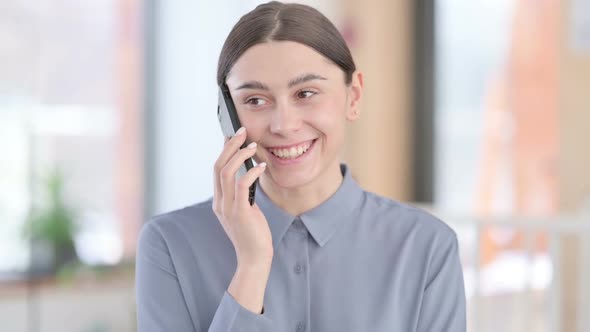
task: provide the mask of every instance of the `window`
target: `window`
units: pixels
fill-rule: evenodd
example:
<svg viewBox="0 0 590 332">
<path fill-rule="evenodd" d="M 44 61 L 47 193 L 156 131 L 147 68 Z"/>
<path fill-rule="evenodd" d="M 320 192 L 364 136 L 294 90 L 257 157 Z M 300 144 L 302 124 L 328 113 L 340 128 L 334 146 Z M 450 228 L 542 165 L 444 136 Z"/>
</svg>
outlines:
<svg viewBox="0 0 590 332">
<path fill-rule="evenodd" d="M 30 254 L 27 243 L 22 237 L 23 225 L 32 205 L 43 202 L 42 179 L 57 167 L 63 175 L 65 182 L 65 199 L 76 212 L 76 220 L 81 227 L 76 237 L 76 250 L 82 261 L 91 264 L 111 264 L 133 257 L 137 234 L 142 217 L 142 114 L 141 110 L 142 40 L 140 2 L 131 0 L 35 2 L 8 0 L 3 2 L 0 12 L 0 52 L 3 56 L 0 68 L 0 187 L 0 271 L 21 271 L 27 268 Z"/>
</svg>

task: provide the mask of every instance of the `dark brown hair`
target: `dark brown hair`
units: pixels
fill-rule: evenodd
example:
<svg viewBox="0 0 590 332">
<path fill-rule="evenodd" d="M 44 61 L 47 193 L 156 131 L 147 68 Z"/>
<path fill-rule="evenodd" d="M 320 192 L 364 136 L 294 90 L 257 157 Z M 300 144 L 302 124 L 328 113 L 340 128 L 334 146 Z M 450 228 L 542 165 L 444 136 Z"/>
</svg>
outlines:
<svg viewBox="0 0 590 332">
<path fill-rule="evenodd" d="M 270 41 L 293 41 L 309 46 L 333 62 L 343 70 L 346 84 L 350 84 L 356 67 L 350 52 L 342 36 L 333 24 L 322 14 L 312 7 L 300 4 L 287 4 L 276 1 L 272 1 L 258 6 L 253 10 L 241 17 L 229 34 L 222 48 L 218 62 L 217 75 L 217 82 L 220 87 L 225 82 L 226 77 L 237 60 L 245 51 L 254 45 Z"/>
</svg>

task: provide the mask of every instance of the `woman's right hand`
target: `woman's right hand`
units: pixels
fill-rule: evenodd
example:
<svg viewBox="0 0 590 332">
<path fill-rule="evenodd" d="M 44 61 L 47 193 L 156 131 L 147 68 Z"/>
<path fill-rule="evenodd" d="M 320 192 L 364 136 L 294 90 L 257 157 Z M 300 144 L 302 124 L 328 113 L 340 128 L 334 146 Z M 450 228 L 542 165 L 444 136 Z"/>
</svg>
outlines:
<svg viewBox="0 0 590 332">
<path fill-rule="evenodd" d="M 248 147 L 240 149 L 246 140 L 245 128 L 241 128 L 235 135 L 225 142 L 223 149 L 214 166 L 214 189 L 213 210 L 233 245 L 236 253 L 238 266 L 250 266 L 267 265 L 272 262 L 273 252 L 272 238 L 268 222 L 256 203 L 251 206 L 248 199 L 250 186 L 264 171 L 267 164 L 261 163 L 251 169 L 237 181 L 235 176 L 241 165 L 255 154 L 257 147 L 256 143 L 251 143 Z"/>
</svg>

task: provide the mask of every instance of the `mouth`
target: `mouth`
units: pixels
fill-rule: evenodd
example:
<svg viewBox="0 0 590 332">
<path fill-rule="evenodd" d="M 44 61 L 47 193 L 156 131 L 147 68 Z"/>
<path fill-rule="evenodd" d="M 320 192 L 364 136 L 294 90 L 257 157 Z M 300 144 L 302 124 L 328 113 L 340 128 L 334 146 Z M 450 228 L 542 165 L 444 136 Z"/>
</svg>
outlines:
<svg viewBox="0 0 590 332">
<path fill-rule="evenodd" d="M 267 147 L 266 149 L 276 160 L 284 162 L 294 161 L 299 160 L 306 156 L 313 147 L 317 139 L 318 138 L 311 140 L 294 145 L 289 146 L 277 147 Z"/>
</svg>

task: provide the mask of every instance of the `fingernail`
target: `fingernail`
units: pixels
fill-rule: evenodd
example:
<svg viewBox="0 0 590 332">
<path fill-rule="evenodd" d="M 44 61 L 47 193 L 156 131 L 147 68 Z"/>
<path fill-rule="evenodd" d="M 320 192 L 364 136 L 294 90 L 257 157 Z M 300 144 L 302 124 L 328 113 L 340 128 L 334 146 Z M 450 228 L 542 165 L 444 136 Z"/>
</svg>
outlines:
<svg viewBox="0 0 590 332">
<path fill-rule="evenodd" d="M 236 133 L 235 135 L 237 136 L 238 135 L 242 134 L 245 130 L 245 128 L 244 127 L 240 127 Z"/>
<path fill-rule="evenodd" d="M 251 143 L 246 147 L 252 149 L 256 147 L 257 145 L 257 143 L 255 142 L 253 142 Z"/>
<path fill-rule="evenodd" d="M 258 164 L 258 166 L 263 168 L 266 167 L 266 162 L 261 162 L 263 163 Z"/>
</svg>

